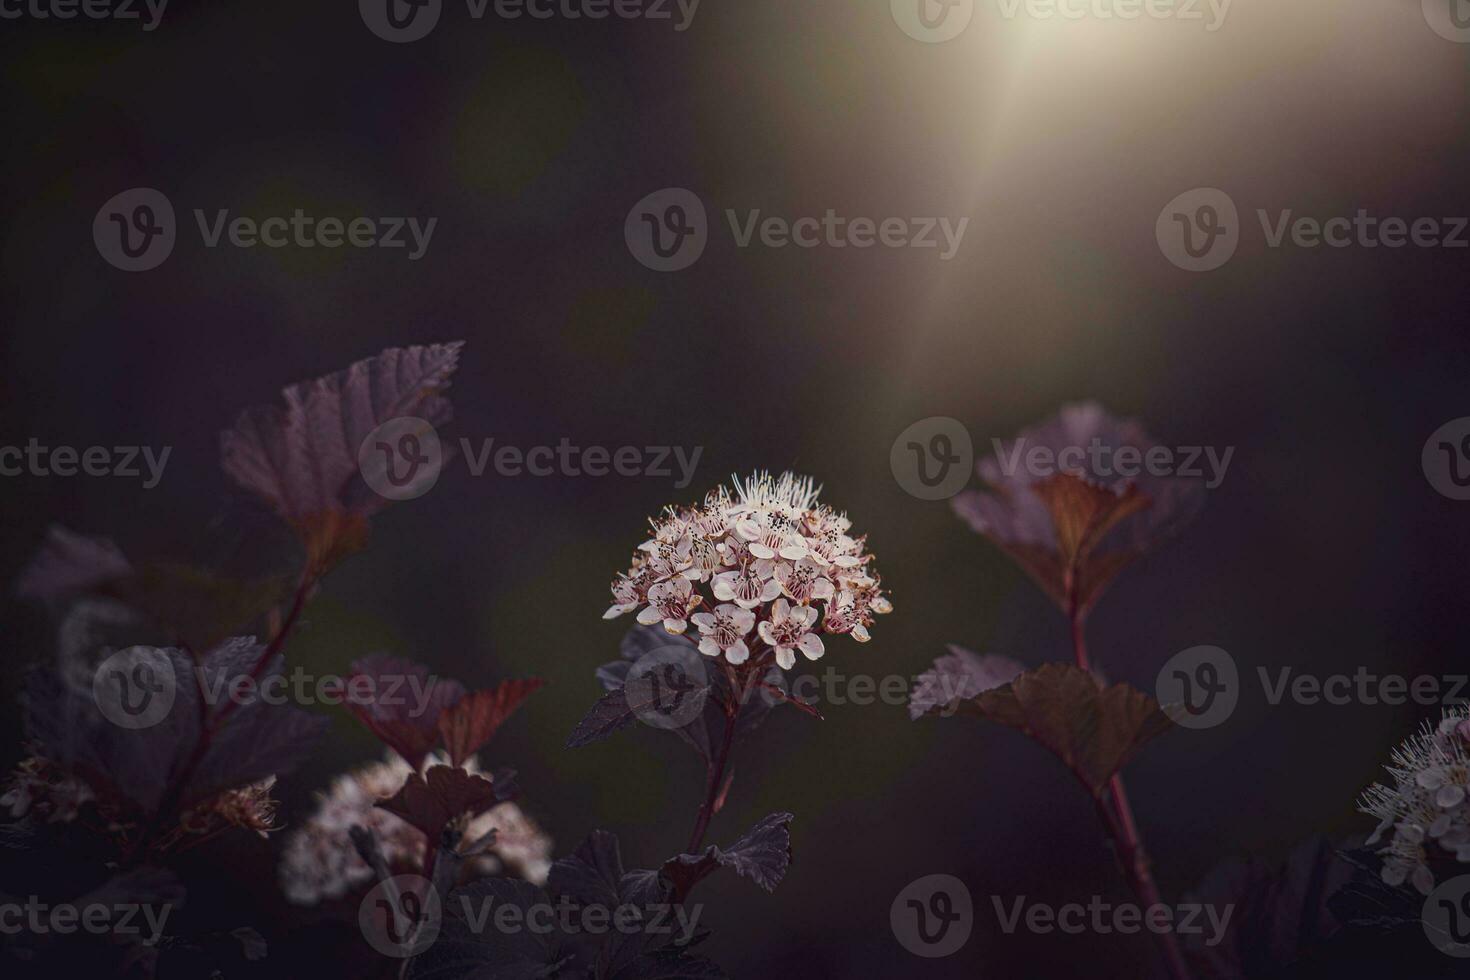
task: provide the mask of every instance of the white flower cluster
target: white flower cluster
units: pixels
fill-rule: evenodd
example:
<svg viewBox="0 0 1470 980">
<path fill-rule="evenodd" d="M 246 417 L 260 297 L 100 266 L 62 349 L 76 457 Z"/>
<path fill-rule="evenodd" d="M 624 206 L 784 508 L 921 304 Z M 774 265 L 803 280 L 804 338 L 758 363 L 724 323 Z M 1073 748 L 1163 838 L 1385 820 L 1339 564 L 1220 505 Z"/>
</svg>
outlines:
<svg viewBox="0 0 1470 980">
<path fill-rule="evenodd" d="M 412 772 L 407 762 L 391 751 L 386 760 L 339 776 L 326 794 L 320 794 L 318 810 L 287 839 L 280 869 L 281 884 L 288 900 L 300 905 L 313 905 L 325 899 L 339 898 L 373 878 L 372 870 L 357 853 L 348 833 L 353 826 L 362 826 L 372 831 L 390 868 L 396 873 L 422 872 L 426 848 L 424 833 L 375 803 L 394 795 Z M 467 865 L 477 875 L 497 874 L 507 870 L 535 884 L 544 884 L 550 869 L 551 839 L 513 802 L 501 802 L 472 820 L 464 833 L 464 840 L 476 841 L 494 828 L 498 835 L 487 853 L 471 858 Z M 446 764 L 445 758 L 431 756 L 424 765 Z M 472 758 L 463 767 L 472 774 L 479 771 Z"/>
<path fill-rule="evenodd" d="M 1429 895 L 1436 883 L 1427 863 L 1430 847 L 1463 863 L 1470 863 L 1470 760 L 1467 756 L 1467 738 L 1470 734 L 1470 708 L 1449 709 L 1438 726 L 1426 722 L 1423 730 L 1395 749 L 1388 769 L 1396 785 L 1374 784 L 1359 801 L 1359 810 L 1378 817 L 1381 823 L 1367 842 L 1371 846 L 1391 835 L 1380 851 L 1384 859 L 1382 879 L 1395 888 L 1409 881 L 1421 894 Z"/>
<path fill-rule="evenodd" d="M 699 630 L 701 652 L 737 665 L 749 660 L 753 643 L 765 644 L 783 670 L 794 668 L 796 650 L 813 661 L 825 653 L 819 633 L 848 634 L 866 643 L 874 615 L 892 611 L 865 548 L 865 538 L 850 536 L 851 520 L 816 500 L 819 492 L 810 479 L 786 473 L 777 478 L 762 472 L 743 482 L 736 478 L 734 495 L 723 486 L 707 495 L 702 505 L 668 508 L 652 524 L 652 536 L 636 550 L 629 570 L 612 582 L 613 603 L 604 616 L 609 619 L 640 608 L 637 621 L 648 626 L 660 622 L 670 634 L 684 634 L 691 620 Z"/>
</svg>

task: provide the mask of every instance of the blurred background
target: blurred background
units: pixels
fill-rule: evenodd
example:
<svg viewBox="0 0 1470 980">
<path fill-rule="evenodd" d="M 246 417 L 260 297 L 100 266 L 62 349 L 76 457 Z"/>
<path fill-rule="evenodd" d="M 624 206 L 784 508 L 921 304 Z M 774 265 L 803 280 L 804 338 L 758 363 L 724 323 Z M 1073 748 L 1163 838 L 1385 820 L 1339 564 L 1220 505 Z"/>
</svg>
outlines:
<svg viewBox="0 0 1470 980">
<path fill-rule="evenodd" d="M 4 142 L 0 444 L 172 446 L 158 487 L 118 478 L 0 477 L 0 579 L 11 583 L 52 523 L 113 538 L 131 558 L 177 558 L 252 572 L 290 567 L 291 540 L 218 469 L 218 434 L 245 407 L 389 346 L 464 338 L 449 437 L 500 444 L 703 447 L 695 477 L 480 477 L 452 465 L 431 492 L 376 519 L 370 548 L 330 576 L 287 657 L 322 672 L 377 650 L 413 657 L 473 686 L 535 673 L 550 681 L 498 735 L 489 763 L 518 768 L 526 806 L 567 852 L 596 826 L 619 833 L 629 865 L 654 866 L 685 842 L 704 772 L 687 748 L 643 726 L 581 750 L 563 748 L 631 620 L 603 622 L 608 585 L 663 504 L 694 500 L 734 472 L 791 468 L 814 476 L 868 538 L 896 607 L 865 646 L 834 639 L 823 668 L 914 676 L 953 642 L 1035 664 L 1069 657 L 1064 619 L 1018 569 L 949 510 L 906 494 L 889 469 L 890 446 L 904 428 L 931 415 L 962 419 L 980 452 L 1069 402 L 1095 398 L 1166 444 L 1236 448 L 1227 476 L 1184 535 L 1121 577 L 1091 619 L 1092 653 L 1111 676 L 1150 691 L 1165 659 L 1198 643 L 1228 649 L 1249 679 L 1239 709 L 1225 726 L 1161 737 L 1130 766 L 1130 790 L 1165 893 L 1177 898 L 1228 856 L 1282 858 L 1302 839 L 1371 830 L 1353 804 L 1397 743 L 1438 710 L 1409 705 L 1269 705 L 1254 672 L 1449 674 L 1470 671 L 1461 645 L 1470 509 L 1435 492 L 1419 466 L 1423 442 L 1443 423 L 1466 414 L 1465 250 L 1269 247 L 1255 215 L 1445 217 L 1469 214 L 1470 48 L 1435 34 L 1417 0 L 1235 0 L 1218 30 L 1175 18 L 1043 20 L 980 2 L 966 31 L 944 44 L 922 43 L 898 28 L 887 0 L 704 0 L 692 21 L 473 18 L 456 2 L 424 40 L 393 45 L 372 34 L 352 5 L 173 1 L 155 31 L 110 21 L 6 20 L 0 28 Z M 1105 976 L 1145 977 L 1158 967 L 1148 936 L 1004 934 L 988 896 L 1054 903 L 1126 895 L 1090 804 L 1055 759 L 1017 733 L 970 719 L 910 721 L 902 706 L 830 706 L 823 721 L 780 710 L 737 754 L 731 799 L 709 836 L 724 844 L 769 811 L 792 810 L 795 865 L 772 897 L 732 875 L 702 885 L 712 957 L 734 975 L 1033 978 L 1102 963 Z M 274 881 L 279 838 L 224 847 L 214 903 L 195 899 L 193 914 L 262 929 L 276 976 L 316 976 L 336 947 L 298 931 Z M 205 248 L 192 209 L 243 215 L 415 216 L 439 220 L 421 260 L 392 249 Z M 820 217 L 829 207 L 846 216 L 970 218 L 960 250 L 737 247 L 723 212 Z M 960 876 L 977 900 L 975 935 L 954 957 L 918 960 L 893 939 L 888 907 L 906 883 L 937 871 Z M 103 262 L 89 231 L 104 200 L 135 186 L 162 190 L 179 214 L 179 243 L 158 269 L 128 274 Z M 661 274 L 637 263 L 622 234 L 632 204 L 665 186 L 691 189 L 710 211 L 709 247 L 689 269 Z M 1182 272 L 1159 251 L 1154 224 L 1166 202 L 1197 186 L 1224 189 L 1240 209 L 1240 248 L 1215 272 Z M 0 763 L 21 757 L 17 696 L 26 667 L 52 656 L 56 631 L 41 609 L 6 598 L 0 626 L 11 668 L 0 673 Z M 340 711 L 328 742 L 280 788 L 284 823 L 300 822 L 334 774 L 379 754 L 369 734 Z"/>
</svg>

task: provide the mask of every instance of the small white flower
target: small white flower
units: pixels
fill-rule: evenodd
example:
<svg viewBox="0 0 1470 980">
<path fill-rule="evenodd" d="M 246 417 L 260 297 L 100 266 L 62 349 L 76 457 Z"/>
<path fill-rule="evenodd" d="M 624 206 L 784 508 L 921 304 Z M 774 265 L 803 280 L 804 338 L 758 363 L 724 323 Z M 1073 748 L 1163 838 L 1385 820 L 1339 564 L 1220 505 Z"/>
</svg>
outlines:
<svg viewBox="0 0 1470 980">
<path fill-rule="evenodd" d="M 613 619 L 637 608 L 645 599 L 648 586 L 647 575 L 640 570 L 631 574 L 625 573 L 619 575 L 612 585 L 613 603 L 604 614 L 603 619 Z"/>
<path fill-rule="evenodd" d="M 695 613 L 691 618 L 698 627 L 702 636 L 699 645 L 700 651 L 707 656 L 718 657 L 723 653 L 729 662 L 737 665 L 745 662 L 749 657 L 749 650 L 743 638 L 754 628 L 756 619 L 753 612 L 730 603 L 723 603 L 710 612 Z"/>
<path fill-rule="evenodd" d="M 795 650 L 799 649 L 809 660 L 819 659 L 825 652 L 821 639 L 811 631 L 819 615 L 816 610 L 807 606 L 791 607 L 785 598 L 777 598 L 771 607 L 771 619 L 761 622 L 758 633 L 764 641 L 775 650 L 777 662 L 781 668 L 789 670 L 795 666 Z"/>
<path fill-rule="evenodd" d="M 771 601 L 781 594 L 780 582 L 775 581 L 768 570 L 763 574 L 759 563 L 751 563 L 740 568 L 720 573 L 713 577 L 712 588 L 715 598 L 723 602 L 734 602 L 742 608 L 749 609 Z"/>
<path fill-rule="evenodd" d="M 1377 817 L 1380 823 L 1367 842 L 1374 845 L 1387 838 L 1379 853 L 1383 855 L 1382 881 L 1394 887 L 1409 884 L 1426 896 L 1434 889 L 1434 877 L 1428 866 L 1428 849 L 1463 861 L 1470 856 L 1470 799 L 1466 799 L 1470 781 L 1470 762 L 1463 733 L 1468 710 L 1462 707 L 1450 710 L 1438 725 L 1428 725 L 1393 751 L 1388 769 L 1395 785 L 1375 784 L 1364 793 L 1358 809 Z"/>
<path fill-rule="evenodd" d="M 692 586 L 688 579 L 680 577 L 657 583 L 648 590 L 648 600 L 650 605 L 641 611 L 637 617 L 639 624 L 650 625 L 661 622 L 668 633 L 681 635 L 687 628 L 688 611 L 698 604 L 698 599 L 692 596 Z"/>
<path fill-rule="evenodd" d="M 807 558 L 795 563 L 782 562 L 775 565 L 774 578 L 780 585 L 783 593 L 795 602 L 807 604 L 814 600 L 825 600 L 834 597 L 834 588 L 832 582 L 824 576 L 819 566 Z"/>
</svg>

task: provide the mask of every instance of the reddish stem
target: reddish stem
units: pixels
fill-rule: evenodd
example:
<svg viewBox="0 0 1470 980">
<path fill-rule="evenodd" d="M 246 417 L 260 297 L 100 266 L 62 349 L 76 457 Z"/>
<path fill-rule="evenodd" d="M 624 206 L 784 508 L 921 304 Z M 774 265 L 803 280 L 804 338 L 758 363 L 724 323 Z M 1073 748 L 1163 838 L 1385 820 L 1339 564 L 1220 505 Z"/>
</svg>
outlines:
<svg viewBox="0 0 1470 980">
<path fill-rule="evenodd" d="M 1097 799 L 1099 813 L 1116 846 L 1119 864 L 1131 888 L 1145 908 L 1162 903 L 1161 894 L 1151 872 L 1151 860 L 1146 849 L 1127 795 L 1122 777 L 1119 773 L 1112 776 L 1106 796 Z M 1069 616 L 1075 663 L 1080 668 L 1090 672 L 1091 668 L 1085 640 L 1085 611 L 1080 607 L 1074 586 L 1069 592 Z M 1192 980 L 1175 933 L 1169 932 L 1156 933 L 1171 977 L 1175 980 Z"/>
<path fill-rule="evenodd" d="M 729 664 L 721 660 L 731 691 L 730 699 L 724 706 L 726 717 L 722 740 L 714 758 L 707 763 L 706 797 L 699 809 L 689 842 L 685 849 L 686 853 L 694 853 L 702 844 L 710 821 L 719 802 L 725 771 L 733 744 L 738 717 L 746 689 L 746 684 Z M 757 676 L 753 671 L 750 676 Z"/>
</svg>

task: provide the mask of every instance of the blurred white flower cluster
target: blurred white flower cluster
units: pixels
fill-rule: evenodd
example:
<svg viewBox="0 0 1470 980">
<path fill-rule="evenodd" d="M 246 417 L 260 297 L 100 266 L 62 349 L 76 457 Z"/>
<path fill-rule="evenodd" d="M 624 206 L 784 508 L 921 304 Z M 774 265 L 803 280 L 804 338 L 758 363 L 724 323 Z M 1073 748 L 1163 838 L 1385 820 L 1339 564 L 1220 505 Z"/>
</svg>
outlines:
<svg viewBox="0 0 1470 980">
<path fill-rule="evenodd" d="M 397 753 L 389 752 L 384 762 L 372 764 L 337 777 L 328 792 L 320 795 L 319 809 L 287 839 L 280 869 L 282 888 L 291 902 L 305 906 L 341 896 L 373 878 L 372 870 L 359 855 L 348 833 L 356 825 L 372 831 L 391 870 L 395 873 L 422 872 L 426 848 L 425 834 L 375 803 L 394 796 L 413 770 Z M 550 870 L 551 840 L 514 802 L 501 802 L 473 819 L 463 835 L 466 841 L 478 840 L 493 828 L 497 832 L 494 844 L 484 853 L 470 859 L 466 867 L 477 875 L 510 873 L 538 885 L 544 883 Z M 446 763 L 443 757 L 431 756 L 425 763 L 425 768 Z M 480 772 L 472 758 L 463 767 L 470 773 Z"/>
<path fill-rule="evenodd" d="M 1386 769 L 1394 777 L 1394 785 L 1375 784 L 1367 790 L 1359 803 L 1359 810 L 1377 817 L 1381 823 L 1367 842 L 1371 846 L 1387 840 L 1379 852 L 1384 858 L 1382 879 L 1395 888 L 1407 882 L 1426 896 L 1435 888 L 1435 878 L 1428 865 L 1432 849 L 1463 863 L 1470 863 L 1470 799 L 1466 799 L 1470 781 L 1470 761 L 1467 757 L 1467 738 L 1470 734 L 1470 709 L 1461 707 L 1448 710 L 1439 725 L 1426 722 L 1423 730 L 1396 748 Z"/>
<path fill-rule="evenodd" d="M 892 611 L 861 537 L 852 537 L 850 519 L 818 501 L 819 490 L 810 479 L 786 473 L 777 478 L 761 471 L 743 482 L 736 478 L 734 494 L 723 486 L 707 495 L 702 505 L 669 508 L 652 522 L 652 537 L 637 548 L 629 570 L 612 582 L 613 603 L 604 616 L 610 619 L 639 608 L 638 621 L 645 625 L 661 623 L 670 634 L 683 634 L 692 621 L 699 631 L 699 649 L 705 654 L 739 665 L 750 659 L 753 645 L 764 644 L 784 670 L 795 666 L 797 650 L 813 661 L 825 653 L 819 633 L 848 634 L 866 643 L 874 615 Z"/>
</svg>

